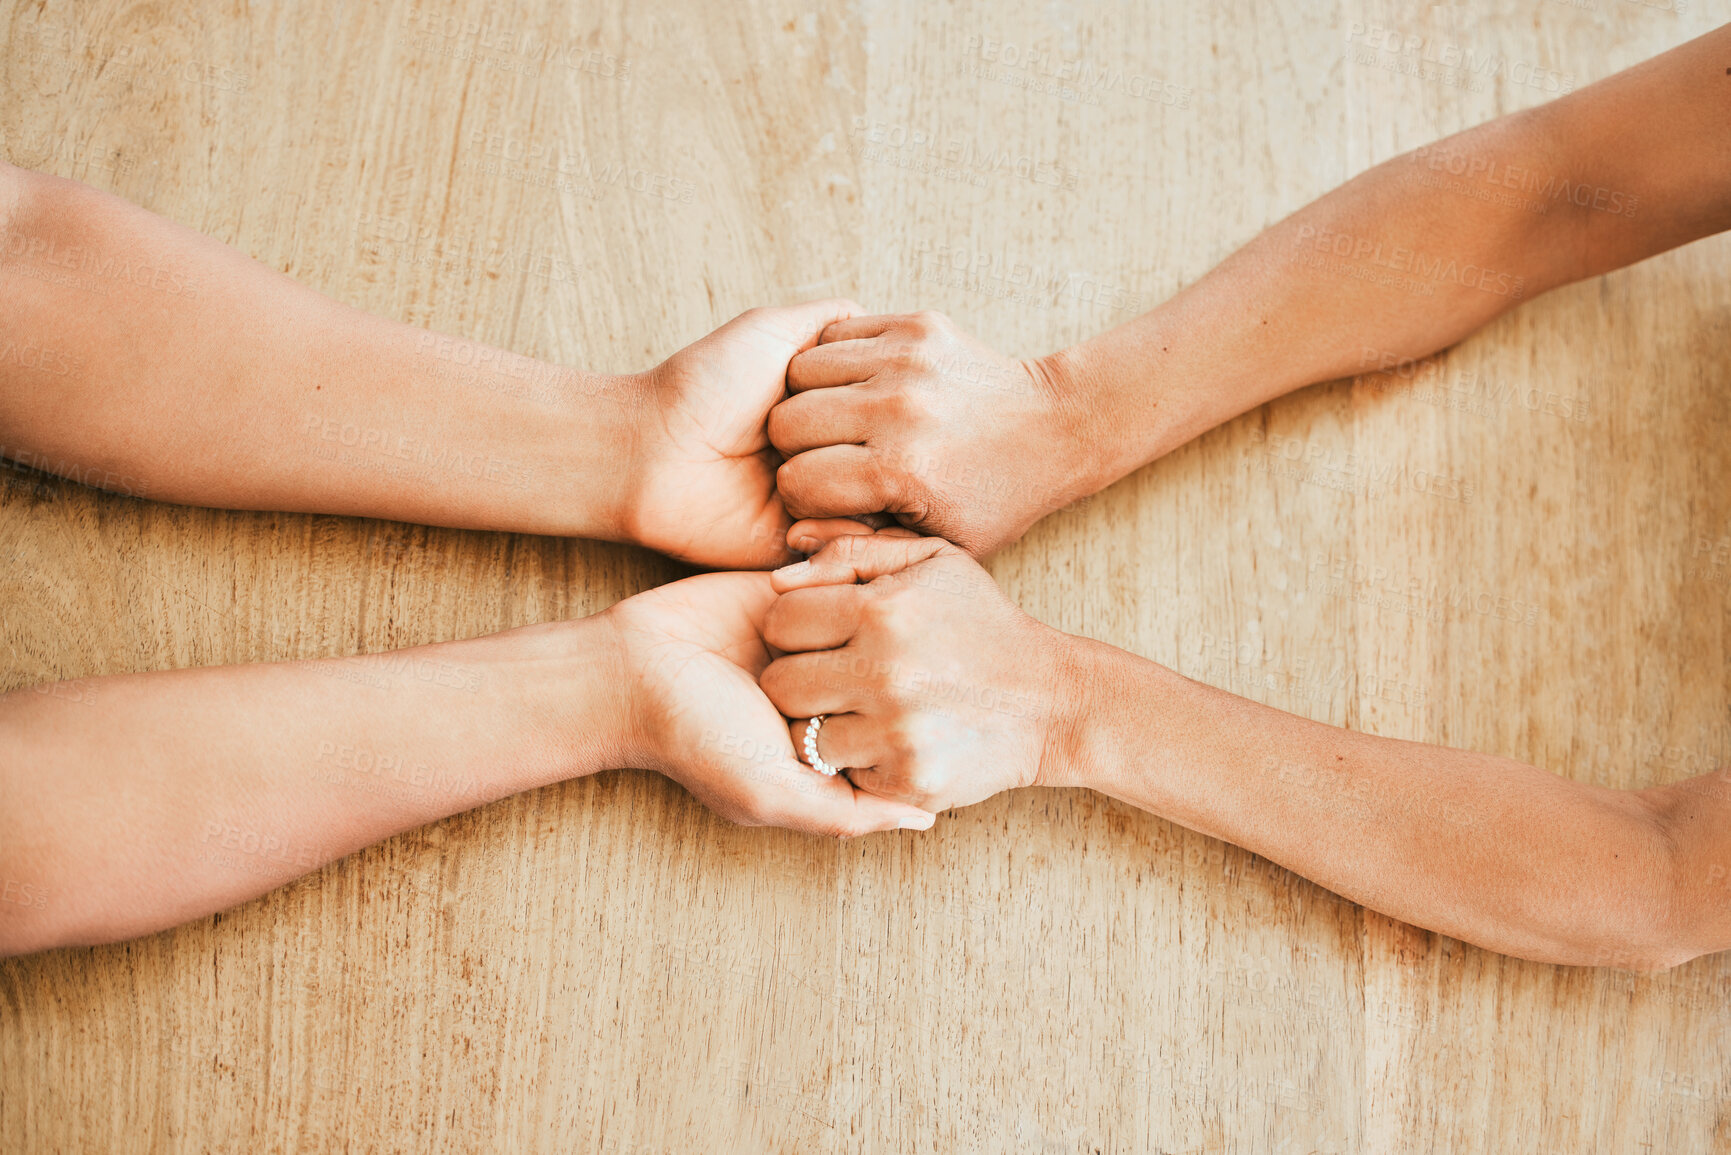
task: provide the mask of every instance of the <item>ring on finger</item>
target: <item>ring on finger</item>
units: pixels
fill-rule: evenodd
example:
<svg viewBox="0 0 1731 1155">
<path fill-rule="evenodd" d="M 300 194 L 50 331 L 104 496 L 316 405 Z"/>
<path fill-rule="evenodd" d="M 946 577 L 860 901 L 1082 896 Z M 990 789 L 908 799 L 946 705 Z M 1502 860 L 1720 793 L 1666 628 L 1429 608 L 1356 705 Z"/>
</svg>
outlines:
<svg viewBox="0 0 1731 1155">
<path fill-rule="evenodd" d="M 830 764 L 824 761 L 818 751 L 818 736 L 826 716 L 818 715 L 810 718 L 804 735 L 803 746 L 807 761 L 814 770 L 826 776 L 835 776 L 842 768 Z"/>
</svg>

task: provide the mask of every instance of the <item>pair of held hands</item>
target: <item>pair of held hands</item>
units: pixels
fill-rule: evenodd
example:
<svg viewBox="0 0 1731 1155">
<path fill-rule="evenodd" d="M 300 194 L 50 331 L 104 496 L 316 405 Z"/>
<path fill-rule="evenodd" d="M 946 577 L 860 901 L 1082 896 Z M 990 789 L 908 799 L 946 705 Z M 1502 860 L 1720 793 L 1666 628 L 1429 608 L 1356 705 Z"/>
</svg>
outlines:
<svg viewBox="0 0 1731 1155">
<path fill-rule="evenodd" d="M 631 392 L 642 412 L 634 419 L 624 537 L 703 567 L 763 569 L 791 560 L 788 531 L 795 521 L 889 514 L 906 527 L 951 541 L 978 558 L 1018 539 L 1035 521 L 1095 487 L 1084 475 L 1092 433 L 1080 418 L 1047 362 L 1008 359 L 971 338 L 938 313 L 867 317 L 851 302 L 834 300 L 748 311 L 641 376 Z"/>
<path fill-rule="evenodd" d="M 618 603 L 604 615 L 630 694 L 631 756 L 681 782 L 704 803 L 731 820 L 847 836 L 885 829 L 929 827 L 936 810 L 977 802 L 1006 788 L 1053 781 L 1077 696 L 1065 636 L 1035 622 L 1007 600 L 972 558 L 1014 540 L 1068 490 L 1061 462 L 1075 453 L 1072 433 L 1041 367 L 1001 357 L 936 315 L 863 317 L 846 301 L 750 311 L 678 353 L 648 375 L 652 418 L 638 448 L 635 541 L 700 564 L 750 568 L 815 555 L 773 572 L 711 573 L 664 586 Z M 821 757 L 847 774 L 822 778 L 797 758 L 809 716 L 829 715 L 819 739 Z M 876 532 L 852 518 L 886 513 L 903 524 Z"/>
</svg>

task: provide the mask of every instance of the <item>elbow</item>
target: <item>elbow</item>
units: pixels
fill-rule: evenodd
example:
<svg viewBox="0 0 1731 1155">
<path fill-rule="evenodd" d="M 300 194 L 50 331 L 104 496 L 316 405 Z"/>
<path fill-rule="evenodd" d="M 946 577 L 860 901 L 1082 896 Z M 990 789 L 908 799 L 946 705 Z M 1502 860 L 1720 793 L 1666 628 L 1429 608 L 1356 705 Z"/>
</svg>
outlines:
<svg viewBox="0 0 1731 1155">
<path fill-rule="evenodd" d="M 1610 904 L 1622 917 L 1602 923 L 1588 965 L 1657 974 L 1731 947 L 1731 922 L 1726 915 L 1731 906 L 1731 882 L 1725 865 L 1703 862 L 1698 840 L 1700 814 L 1684 793 L 1662 790 L 1635 796 L 1641 809 L 1645 850 L 1630 867 L 1619 900 Z"/>
</svg>

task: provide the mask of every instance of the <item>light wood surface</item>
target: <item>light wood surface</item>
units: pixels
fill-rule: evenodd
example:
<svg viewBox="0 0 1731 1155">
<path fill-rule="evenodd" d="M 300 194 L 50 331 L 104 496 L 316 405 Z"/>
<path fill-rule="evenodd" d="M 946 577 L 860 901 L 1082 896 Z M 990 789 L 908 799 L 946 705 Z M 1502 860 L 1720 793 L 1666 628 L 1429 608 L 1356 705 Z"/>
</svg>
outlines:
<svg viewBox="0 0 1731 1155">
<path fill-rule="evenodd" d="M 1657 977 L 1514 962 L 1368 913 L 1254 856 L 1085 792 L 1019 792 L 943 818 L 936 831 L 838 844 L 724 824 L 662 778 L 626 770 L 513 798 L 371 848 L 238 910 L 132 944 L 0 962 L 0 1147 L 7 1151 L 1182 1152 L 1705 1152 L 1731 1149 L 1731 958 L 1710 957 Z M 596 370 L 643 368 L 750 305 L 845 293 L 881 309 L 941 308 L 1006 353 L 1039 354 L 1125 319 L 1192 280 L 1257 230 L 1376 161 L 1633 64 L 1726 18 L 1723 1 L 1476 3 L 846 3 L 457 4 L 443 9 L 326 0 L 190 5 L 0 3 L 0 146 L 13 162 L 87 181 L 227 241 L 337 298 L 386 315 Z M 1731 245 L 1718 238 L 1527 304 L 1413 379 L 1367 378 L 1315 388 L 1250 414 L 1042 525 L 991 569 L 1033 614 L 1265 701 L 1340 725 L 1504 753 L 1581 780 L 1631 787 L 1699 774 L 1730 756 L 1726 597 L 1731 585 Z M 633 548 L 342 519 L 173 508 L 10 469 L 0 474 L 0 686 L 190 665 L 370 652 L 591 612 L 682 571 Z M 524 178 L 523 156 L 565 158 L 562 187 Z M 1492 65 L 1478 74 L 1442 72 L 1449 51 Z M 1405 55 L 1371 29 L 1431 39 Z M 1423 472 L 1460 500 L 1401 481 Z"/>
</svg>

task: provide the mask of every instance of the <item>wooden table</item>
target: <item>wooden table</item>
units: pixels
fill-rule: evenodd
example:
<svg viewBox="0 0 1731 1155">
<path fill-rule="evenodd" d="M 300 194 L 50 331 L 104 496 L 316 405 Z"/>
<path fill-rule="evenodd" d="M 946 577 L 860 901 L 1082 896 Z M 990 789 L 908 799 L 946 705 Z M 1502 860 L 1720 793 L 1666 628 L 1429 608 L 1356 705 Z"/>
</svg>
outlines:
<svg viewBox="0 0 1731 1155">
<path fill-rule="evenodd" d="M 1087 792 L 1020 792 L 944 817 L 934 832 L 835 843 L 724 824 L 663 778 L 624 770 L 507 800 L 373 847 L 240 909 L 135 943 L 0 963 L 0 1147 L 8 1151 L 1166 1152 L 1701 1152 L 1731 1148 L 1731 962 L 1710 957 L 1659 976 L 1514 962 L 1364 911 L 1257 857 Z M 1198 276 L 1259 229 L 1377 161 L 1625 67 L 1708 29 L 1724 0 L 1419 6 L 1387 3 L 928 4 L 660 3 L 392 6 L 329 0 L 213 6 L 0 4 L 0 145 L 14 162 L 90 182 L 231 243 L 343 301 L 418 324 L 599 371 L 643 368 L 750 305 L 845 293 L 881 310 L 941 309 L 1005 352 L 1038 354 L 1124 321 Z M 1288 710 L 1367 731 L 1506 753 L 1583 781 L 1639 786 L 1707 771 L 1728 757 L 1731 245 L 1718 238 L 1529 303 L 1412 377 L 1372 376 L 1311 389 L 1235 421 L 1036 529 L 991 569 L 1034 614 Z M 591 612 L 682 571 L 633 548 L 338 518 L 184 510 L 11 469 L 0 475 L 0 657 L 5 688 L 126 671 L 375 651 Z"/>
</svg>

